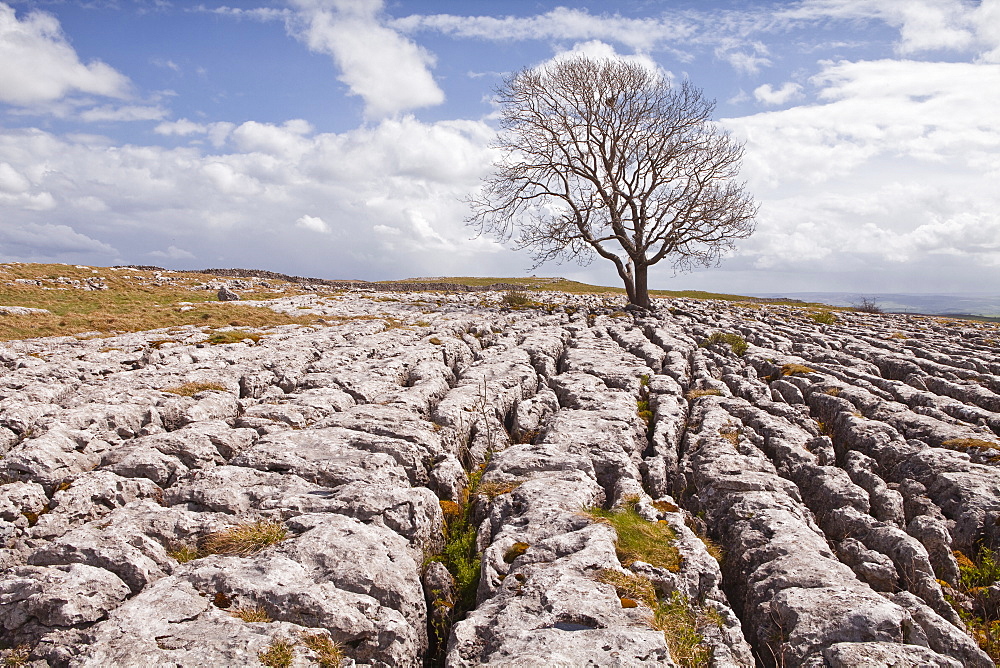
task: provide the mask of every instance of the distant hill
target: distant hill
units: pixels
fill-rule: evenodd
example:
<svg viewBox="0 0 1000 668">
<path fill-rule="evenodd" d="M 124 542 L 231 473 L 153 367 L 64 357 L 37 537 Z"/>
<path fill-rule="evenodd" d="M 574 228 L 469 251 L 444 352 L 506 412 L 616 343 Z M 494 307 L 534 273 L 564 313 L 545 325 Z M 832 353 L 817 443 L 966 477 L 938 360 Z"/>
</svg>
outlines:
<svg viewBox="0 0 1000 668">
<path fill-rule="evenodd" d="M 980 294 L 925 294 L 830 292 L 800 292 L 796 293 L 761 293 L 754 296 L 767 297 L 783 296 L 810 302 L 821 302 L 836 306 L 849 306 L 860 304 L 862 298 L 873 299 L 885 312 L 896 313 L 917 313 L 948 316 L 965 315 L 992 317 L 1000 317 L 1000 295 Z"/>
</svg>

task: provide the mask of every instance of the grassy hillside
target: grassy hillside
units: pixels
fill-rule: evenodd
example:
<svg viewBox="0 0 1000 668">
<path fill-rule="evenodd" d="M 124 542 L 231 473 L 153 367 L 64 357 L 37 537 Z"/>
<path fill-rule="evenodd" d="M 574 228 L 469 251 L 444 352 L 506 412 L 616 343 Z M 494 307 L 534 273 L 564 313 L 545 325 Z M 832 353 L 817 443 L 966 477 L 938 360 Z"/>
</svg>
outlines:
<svg viewBox="0 0 1000 668">
<path fill-rule="evenodd" d="M 413 278 L 400 281 L 384 281 L 380 283 L 450 283 L 483 287 L 495 284 L 509 284 L 518 285 L 530 290 L 547 290 L 579 294 L 625 294 L 624 288 L 593 285 L 561 278 L 519 277 L 436 277 L 432 278 Z M 826 306 L 826 305 L 778 299 L 757 298 L 739 295 L 691 290 L 678 291 L 660 290 L 650 290 L 650 297 L 672 298 L 711 299 L 740 302 L 790 304 L 797 306 Z"/>
<path fill-rule="evenodd" d="M 237 278 L 245 283 L 239 290 L 242 302 L 219 302 L 216 289 L 206 289 L 209 284 L 218 284 L 225 279 L 216 274 L 127 267 L 96 267 L 55 264 L 0 263 L 0 306 L 19 306 L 46 310 L 50 313 L 0 314 L 0 340 L 59 335 L 81 335 L 98 336 L 118 332 L 139 331 L 186 325 L 217 327 L 259 327 L 286 324 L 315 324 L 315 317 L 294 317 L 246 304 L 251 300 L 263 300 L 306 292 L 299 283 L 274 277 Z M 473 286 L 486 286 L 499 283 L 522 286 L 527 290 L 540 291 L 547 290 L 580 294 L 624 294 L 623 288 L 592 285 L 560 278 L 445 277 L 409 279 L 382 283 L 449 283 Z M 765 300 L 737 295 L 692 291 L 651 290 L 653 297 L 709 299 L 756 303 L 790 303 L 782 300 Z M 339 288 L 328 286 L 320 289 L 335 293 Z M 796 306 L 825 306 L 803 303 L 792 303 Z"/>
<path fill-rule="evenodd" d="M 36 264 L 0 263 L 0 305 L 46 309 L 52 314 L 0 315 L 0 340 L 69 334 L 138 331 L 182 325 L 194 325 L 214 327 L 235 326 L 258 326 L 309 322 L 307 318 L 295 318 L 238 302 L 218 302 L 216 290 L 193 289 L 209 281 L 219 281 L 218 277 L 193 273 L 145 271 L 129 268 L 97 268 L 58 264 Z M 243 297 L 266 299 L 299 292 L 299 285 L 274 283 L 274 292 L 260 292 Z"/>
</svg>

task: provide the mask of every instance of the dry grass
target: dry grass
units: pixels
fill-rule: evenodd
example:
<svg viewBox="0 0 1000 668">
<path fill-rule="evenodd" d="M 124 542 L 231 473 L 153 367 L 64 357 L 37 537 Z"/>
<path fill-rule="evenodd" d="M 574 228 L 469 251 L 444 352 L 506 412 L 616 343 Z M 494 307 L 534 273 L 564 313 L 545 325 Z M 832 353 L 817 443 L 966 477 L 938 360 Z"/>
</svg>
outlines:
<svg viewBox="0 0 1000 668">
<path fill-rule="evenodd" d="M 709 396 L 721 396 L 722 392 L 717 389 L 711 388 L 709 389 L 693 389 L 687 392 L 685 396 L 689 401 L 700 397 Z"/>
<path fill-rule="evenodd" d="M 495 499 L 496 497 L 513 491 L 522 484 L 523 481 L 498 482 L 485 482 L 480 484 L 477 493 L 487 496 L 491 500 Z"/>
<path fill-rule="evenodd" d="M 27 665 L 31 654 L 31 648 L 27 645 L 21 644 L 9 649 L 0 651 L 0 658 L 5 666 L 13 668 Z"/>
<path fill-rule="evenodd" d="M 740 437 L 743 431 L 739 427 L 730 425 L 719 428 L 719 435 L 729 442 L 735 447 L 738 446 Z"/>
<path fill-rule="evenodd" d="M 815 373 L 815 370 L 805 365 L 794 363 L 787 363 L 782 366 L 781 371 L 782 376 L 788 376 L 798 374 Z"/>
<path fill-rule="evenodd" d="M 262 338 L 261 334 L 240 329 L 215 332 L 209 336 L 206 342 L 213 345 L 229 344 L 242 342 L 248 339 L 256 343 Z"/>
<path fill-rule="evenodd" d="M 1000 450 L 1000 444 L 995 442 L 971 438 L 960 438 L 956 439 L 950 439 L 942 442 L 942 446 L 949 449 L 965 452 L 971 449 L 985 449 Z"/>
<path fill-rule="evenodd" d="M 651 609 L 655 608 L 657 604 L 657 599 L 654 587 L 649 579 L 635 574 L 622 572 L 610 569 L 601 569 L 595 578 L 598 581 L 613 586 L 620 599 L 628 599 L 639 602 Z M 623 602 L 623 607 L 629 607 Z"/>
<path fill-rule="evenodd" d="M 530 544 L 523 542 L 515 542 L 511 547 L 506 550 L 503 556 L 503 560 L 507 563 L 511 563 L 521 556 L 530 548 Z"/>
<path fill-rule="evenodd" d="M 228 609 L 229 614 L 245 622 L 252 623 L 256 622 L 267 623 L 273 621 L 262 607 L 257 606 L 253 607 L 239 607 Z"/>
<path fill-rule="evenodd" d="M 215 383 L 201 382 L 190 382 L 179 386 L 168 388 L 161 388 L 160 391 L 175 394 L 182 396 L 190 397 L 200 392 L 212 390 L 226 392 L 226 387 Z"/>
<path fill-rule="evenodd" d="M 200 546 L 201 555 L 217 554 L 243 556 L 249 556 L 257 553 L 272 545 L 276 544 L 287 537 L 287 531 L 279 522 L 264 520 L 234 526 L 222 531 L 209 534 L 202 539 Z"/>
</svg>

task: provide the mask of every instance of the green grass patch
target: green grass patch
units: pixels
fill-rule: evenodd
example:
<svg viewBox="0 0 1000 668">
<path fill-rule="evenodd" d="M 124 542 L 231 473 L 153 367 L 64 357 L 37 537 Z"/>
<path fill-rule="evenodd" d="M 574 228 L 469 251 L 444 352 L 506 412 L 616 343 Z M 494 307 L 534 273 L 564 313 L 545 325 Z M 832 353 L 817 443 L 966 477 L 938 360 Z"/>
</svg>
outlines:
<svg viewBox="0 0 1000 668">
<path fill-rule="evenodd" d="M 712 652 L 711 647 L 703 643 L 703 637 L 698 631 L 700 621 L 699 613 L 688 598 L 675 590 L 667 600 L 660 601 L 654 611 L 652 622 L 654 628 L 663 631 L 671 656 L 677 663 L 686 668 L 706 668 L 711 664 Z"/>
<path fill-rule="evenodd" d="M 819 324 L 832 325 L 838 321 L 836 317 L 831 311 L 822 311 L 818 312 L 810 313 L 808 317 Z"/>
<path fill-rule="evenodd" d="M 294 659 L 294 651 L 295 643 L 286 639 L 274 639 L 266 650 L 258 653 L 258 659 L 262 664 L 271 668 L 290 668 Z"/>
<path fill-rule="evenodd" d="M 742 356 L 747 351 L 748 345 L 745 339 L 738 334 L 730 333 L 715 332 L 710 336 L 699 344 L 699 347 L 707 347 L 714 344 L 728 344 L 735 355 Z"/>
<path fill-rule="evenodd" d="M 593 520 L 611 525 L 617 533 L 616 551 L 620 562 L 626 567 L 637 561 L 642 561 L 656 567 L 664 568 L 672 572 L 679 572 L 683 558 L 674 543 L 678 537 L 666 521 L 650 522 L 644 520 L 632 506 L 607 510 L 596 508 L 587 509 L 585 513 Z"/>
</svg>

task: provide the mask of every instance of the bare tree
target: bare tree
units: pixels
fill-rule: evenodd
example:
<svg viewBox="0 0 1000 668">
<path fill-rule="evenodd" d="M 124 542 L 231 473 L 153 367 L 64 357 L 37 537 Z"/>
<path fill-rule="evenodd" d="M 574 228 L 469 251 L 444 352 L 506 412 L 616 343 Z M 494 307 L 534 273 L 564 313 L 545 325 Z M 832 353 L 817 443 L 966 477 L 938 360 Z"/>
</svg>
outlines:
<svg viewBox="0 0 1000 668">
<path fill-rule="evenodd" d="M 670 256 L 675 269 L 686 270 L 695 265 L 713 265 L 736 240 L 752 234 L 757 207 L 743 184 L 736 181 L 744 148 L 709 119 L 715 105 L 687 80 L 675 87 L 662 75 L 640 64 L 622 60 L 596 60 L 583 56 L 560 60 L 542 68 L 522 70 L 507 79 L 497 92 L 500 108 L 500 132 L 495 145 L 500 155 L 478 194 L 470 198 L 473 212 L 467 223 L 532 253 L 536 267 L 549 260 L 591 261 L 595 253 L 615 264 L 631 303 L 649 309 L 648 267 Z"/>
</svg>

